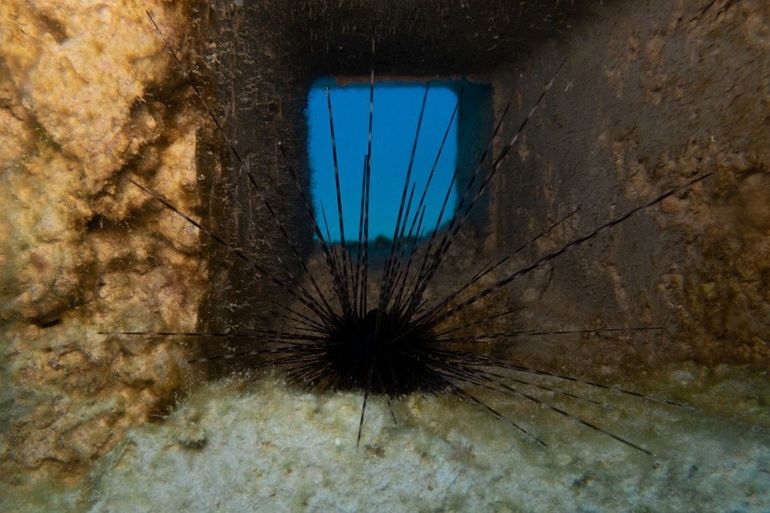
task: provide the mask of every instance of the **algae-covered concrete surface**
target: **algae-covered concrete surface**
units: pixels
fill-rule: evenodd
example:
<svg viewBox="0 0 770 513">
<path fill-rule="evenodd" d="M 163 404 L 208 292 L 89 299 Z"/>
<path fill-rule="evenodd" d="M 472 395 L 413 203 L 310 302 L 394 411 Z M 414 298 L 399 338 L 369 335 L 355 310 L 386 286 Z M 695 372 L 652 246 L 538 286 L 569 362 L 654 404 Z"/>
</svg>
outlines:
<svg viewBox="0 0 770 513">
<path fill-rule="evenodd" d="M 355 443 L 361 405 L 360 394 L 310 394 L 288 389 L 282 381 L 271 376 L 258 381 L 233 379 L 204 386 L 186 398 L 162 422 L 132 429 L 92 470 L 86 479 L 73 482 L 40 479 L 22 493 L 6 491 L 1 502 L 5 511 L 140 512 L 282 512 L 361 511 L 588 512 L 613 511 L 656 512 L 766 512 L 770 507 L 770 391 L 766 385 L 767 374 L 725 365 L 714 370 L 691 364 L 665 367 L 628 378 L 642 391 L 686 401 L 695 407 L 669 406 L 576 385 L 563 389 L 603 403 L 602 407 L 551 396 L 547 400 L 653 452 L 650 457 L 559 415 L 500 394 L 476 393 L 549 444 L 544 448 L 480 408 L 449 397 L 408 396 L 390 406 L 380 397 L 370 400 L 359 449 Z"/>
<path fill-rule="evenodd" d="M 610 2 L 594 5 L 562 42 L 549 42 L 536 55 L 506 67 L 493 77 L 499 106 L 513 98 L 518 117 L 525 115 L 544 83 L 563 61 L 564 68 L 538 117 L 526 128 L 509 173 L 500 173 L 494 206 L 495 244 L 511 251 L 547 219 L 557 220 L 580 205 L 581 209 L 570 222 L 570 230 L 583 231 L 609 215 L 656 195 L 678 179 L 711 173 L 707 181 L 662 203 L 661 208 L 638 216 L 557 263 L 541 280 L 539 306 L 533 313 L 566 325 L 592 322 L 598 311 L 606 323 L 661 322 L 679 335 L 650 355 L 664 360 L 685 357 L 722 361 L 735 358 L 767 364 L 770 353 L 768 341 L 770 246 L 770 13 L 767 1 L 734 2 Z M 553 248 L 553 241 L 541 240 L 537 244 Z"/>
<path fill-rule="evenodd" d="M 370 403 L 359 449 L 354 446 L 362 398 L 358 394 L 318 395 L 287 391 L 284 385 L 269 378 L 252 385 L 222 383 L 205 387 L 187 399 L 163 424 L 135 429 L 94 470 L 79 505 L 88 512 L 231 512 L 412 511 L 537 512 L 562 511 L 736 512 L 767 511 L 770 504 L 770 391 L 758 392 L 742 389 L 730 376 L 744 370 L 724 368 L 698 385 L 686 384 L 699 370 L 692 367 L 662 370 L 653 375 L 658 391 L 673 387 L 687 389 L 693 400 L 703 402 L 701 411 L 671 407 L 581 389 L 589 397 L 606 399 L 609 405 L 592 409 L 578 404 L 561 405 L 652 450 L 653 456 L 645 455 L 551 413 L 524 405 L 500 395 L 484 398 L 547 441 L 548 447 L 539 446 L 479 408 L 448 398 L 410 397 L 392 404 L 396 425 L 384 400 L 377 398 Z M 733 405 L 734 419 L 707 410 L 728 401 L 763 403 Z"/>
<path fill-rule="evenodd" d="M 173 44 L 179 44 L 188 11 L 183 4 L 162 3 L 57 1 L 4 1 L 0 7 L 0 400 L 0 480 L 6 486 L 23 486 L 36 475 L 64 471 L 74 477 L 119 440 L 127 426 L 143 422 L 167 402 L 191 374 L 179 345 L 158 340 L 122 341 L 99 332 L 135 328 L 194 329 L 198 306 L 207 270 L 199 255 L 199 233 L 159 206 L 129 180 L 147 184 L 193 214 L 199 206 L 197 153 L 202 151 L 200 114 L 189 106 L 189 88 L 175 86 L 179 78 L 171 71 L 169 54 L 144 12 L 151 10 Z"/>
</svg>

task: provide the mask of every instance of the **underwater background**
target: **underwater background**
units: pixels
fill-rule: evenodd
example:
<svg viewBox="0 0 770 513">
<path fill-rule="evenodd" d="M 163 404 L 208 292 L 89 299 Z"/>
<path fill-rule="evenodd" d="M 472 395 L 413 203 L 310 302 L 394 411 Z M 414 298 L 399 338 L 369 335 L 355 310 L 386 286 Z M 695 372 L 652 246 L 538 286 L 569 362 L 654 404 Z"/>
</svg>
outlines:
<svg viewBox="0 0 770 513">
<path fill-rule="evenodd" d="M 770 6 L 760 0 L 553 2 L 407 0 L 390 3 L 375 0 L 147 1 L 5 0 L 0 12 L 0 511 L 729 511 L 770 512 L 770 31 Z M 303 278 L 323 273 L 323 261 L 287 166 L 292 166 L 308 194 L 314 179 L 308 159 L 308 94 L 320 77 L 366 84 L 372 67 L 379 76 L 400 80 L 463 80 L 483 86 L 464 95 L 457 114 L 457 169 L 471 168 L 509 101 L 512 117 L 500 128 L 502 145 L 513 137 L 551 78 L 555 81 L 455 242 L 426 297 L 439 300 L 488 262 L 511 254 L 484 286 L 700 173 L 711 176 L 528 275 L 465 313 L 461 322 L 474 323 L 493 310 L 522 308 L 514 316 L 474 325 L 473 336 L 516 330 L 551 333 L 485 343 L 479 354 L 677 402 L 667 405 L 582 383 L 541 377 L 536 382 L 592 401 L 566 400 L 551 392 L 539 395 L 650 450 L 647 455 L 532 402 L 482 388 L 477 397 L 549 442 L 543 448 L 478 405 L 450 394 L 371 398 L 357 449 L 362 393 L 313 391 L 287 385 L 280 372 L 260 373 L 248 358 L 221 365 L 200 364 L 200 357 L 234 348 L 194 338 L 156 334 L 260 329 L 277 324 L 274 303 L 292 299 L 261 273 L 248 272 L 209 232 L 250 253 L 267 271 L 281 273 L 277 258 L 292 257 L 271 214 L 250 192 L 243 169 L 253 173 L 310 268 Z M 519 253 L 517 249 L 577 208 L 577 214 Z M 158 195 L 172 203 L 188 220 L 157 200 Z M 415 127 L 392 127 L 411 138 Z M 653 333 L 632 330 L 637 326 L 660 327 Z M 129 330 L 157 336 L 119 336 Z M 458 191 L 471 179 L 458 174 Z M 600 330 L 626 327 L 618 336 Z"/>
</svg>

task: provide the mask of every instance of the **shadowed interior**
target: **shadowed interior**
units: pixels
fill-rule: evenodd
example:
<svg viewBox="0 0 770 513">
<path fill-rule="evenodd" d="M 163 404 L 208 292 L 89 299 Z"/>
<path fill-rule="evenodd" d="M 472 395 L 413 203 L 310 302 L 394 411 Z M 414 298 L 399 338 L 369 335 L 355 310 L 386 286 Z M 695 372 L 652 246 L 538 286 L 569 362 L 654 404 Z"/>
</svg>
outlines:
<svg viewBox="0 0 770 513">
<path fill-rule="evenodd" d="M 487 259 L 518 254 L 508 265 L 523 265 L 550 249 L 611 219 L 612 214 L 629 208 L 704 170 L 717 169 L 725 178 L 723 193 L 675 197 L 659 211 L 635 218 L 568 255 L 490 300 L 501 307 L 531 305 L 509 320 L 505 328 L 566 330 L 644 326 L 662 326 L 667 337 L 579 341 L 565 337 L 532 337 L 494 346 L 494 353 L 507 358 L 515 354 L 590 373 L 603 364 L 612 369 L 630 363 L 688 359 L 757 361 L 767 357 L 767 344 L 761 342 L 758 310 L 768 302 L 739 300 L 743 314 L 726 304 L 716 305 L 699 283 L 712 279 L 697 269 L 717 269 L 725 260 L 724 234 L 711 226 L 710 205 L 728 200 L 744 178 L 767 175 L 766 133 L 758 133 L 762 109 L 741 111 L 741 124 L 724 118 L 711 97 L 742 106 L 733 76 L 742 76 L 746 90 L 760 86 L 760 78 L 747 76 L 744 60 L 756 58 L 762 43 L 750 38 L 737 61 L 706 53 L 698 42 L 720 38 L 719 7 L 677 6 L 661 1 L 640 4 L 620 0 L 603 3 L 486 2 L 482 5 L 414 0 L 405 2 L 311 0 L 291 3 L 264 1 L 238 6 L 221 0 L 211 8 L 218 57 L 212 75 L 217 77 L 227 125 L 250 169 L 264 182 L 265 194 L 301 255 L 311 255 L 312 237 L 289 167 L 298 175 L 301 191 L 308 191 L 304 102 L 312 82 L 324 75 L 366 76 L 372 66 L 379 76 L 462 77 L 492 84 L 487 108 L 468 100 L 460 117 L 459 131 L 469 130 L 468 116 L 480 116 L 488 128 L 511 101 L 510 120 L 503 125 L 501 141 L 511 137 L 560 61 L 567 60 L 564 73 L 519 142 L 506 169 L 495 177 L 473 229 L 462 233 L 432 293 L 452 286 L 457 275 L 470 275 Z M 252 250 L 269 273 L 278 273 L 275 254 L 291 262 L 291 252 L 271 216 L 251 196 L 242 176 L 234 171 L 211 192 L 214 225 Z M 215 247 L 213 262 L 224 262 L 203 313 L 204 327 L 261 326 L 275 320 L 273 304 L 285 293 L 263 276 L 245 275 Z M 719 278 L 718 286 L 741 298 L 757 295 L 752 285 L 738 287 Z M 576 211 L 560 230 L 517 253 L 548 227 Z M 739 235 L 745 245 L 757 238 L 746 230 Z"/>
</svg>

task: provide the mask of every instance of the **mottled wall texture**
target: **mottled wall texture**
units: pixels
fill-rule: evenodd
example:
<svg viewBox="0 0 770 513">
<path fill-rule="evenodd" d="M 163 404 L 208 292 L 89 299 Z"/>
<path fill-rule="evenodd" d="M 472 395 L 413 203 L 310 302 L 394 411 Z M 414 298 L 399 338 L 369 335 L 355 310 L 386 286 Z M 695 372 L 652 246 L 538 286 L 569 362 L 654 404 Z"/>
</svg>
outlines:
<svg viewBox="0 0 770 513">
<path fill-rule="evenodd" d="M 770 9 L 763 0 L 550 2 L 403 0 L 262 0 L 255 2 L 117 2 L 5 0 L 0 6 L 0 461 L 2 479 L 13 481 L 19 468 L 58 468 L 86 463 L 106 452 L 130 425 L 148 421 L 198 379 L 187 362 L 198 350 L 173 337 L 118 337 L 99 333 L 120 330 L 184 330 L 263 326 L 275 314 L 271 301 L 286 298 L 273 282 L 243 264 L 131 182 L 142 183 L 215 231 L 267 271 L 277 269 L 276 255 L 290 255 L 282 233 L 261 199 L 266 197 L 299 253 L 310 254 L 312 239 L 288 166 L 292 166 L 307 191 L 305 100 L 312 81 L 322 75 L 367 75 L 375 39 L 374 65 L 378 74 L 443 78 L 463 76 L 492 85 L 493 116 L 514 102 L 502 135 L 510 137 L 563 59 L 565 66 L 521 140 L 493 182 L 483 218 L 462 236 L 436 292 L 456 284 L 456 275 L 471 275 L 479 263 L 510 252 L 578 206 L 578 214 L 514 258 L 498 277 L 697 174 L 711 172 L 711 178 L 638 216 L 490 299 L 498 303 L 528 307 L 504 327 L 572 328 L 652 325 L 666 327 L 663 336 L 605 340 L 536 339 L 498 348 L 595 375 L 608 368 L 646 367 L 666 359 L 767 363 L 770 273 Z M 183 62 L 176 65 L 144 12 L 148 9 Z M 214 129 L 209 112 L 223 124 L 226 139 Z M 208 112 L 190 86 L 207 96 Z"/>
<path fill-rule="evenodd" d="M 497 247 L 513 249 L 545 220 L 557 220 L 580 205 L 581 209 L 567 226 L 567 235 L 581 233 L 691 177 L 708 172 L 714 174 L 688 192 L 666 199 L 661 206 L 635 217 L 589 245 L 559 260 L 539 285 L 538 310 L 526 313 L 527 321 L 547 319 L 550 326 L 617 325 L 665 325 L 667 337 L 645 347 L 614 342 L 586 348 L 595 367 L 622 354 L 629 363 L 651 363 L 690 357 L 710 362 L 741 361 L 767 365 L 770 355 L 770 86 L 770 3 L 750 1 L 606 2 L 592 6 L 564 40 L 546 45 L 526 58 L 503 66 L 493 77 L 498 105 L 512 99 L 522 116 L 563 58 L 567 63 L 542 111 L 527 129 L 509 173 L 502 173 L 496 185 L 492 229 Z M 554 247 L 546 240 L 538 250 Z"/>
<path fill-rule="evenodd" d="M 321 75 L 367 76 L 372 62 L 379 76 L 466 77 L 493 85 L 494 117 L 511 101 L 512 113 L 504 124 L 497 150 L 511 137 L 563 60 L 564 67 L 515 149 L 496 176 L 479 222 L 462 236 L 432 293 L 438 295 L 457 286 L 457 276 L 470 275 L 484 262 L 516 250 L 554 222 L 578 208 L 573 218 L 517 255 L 487 281 L 502 276 L 694 176 L 713 172 L 709 179 L 634 218 L 489 298 L 489 302 L 527 307 L 518 316 L 500 322 L 499 329 L 551 329 L 660 326 L 663 334 L 635 333 L 631 338 L 583 341 L 570 337 L 533 338 L 495 346 L 495 352 L 524 355 L 562 367 L 593 373 L 607 365 L 615 370 L 674 359 L 767 363 L 769 355 L 768 214 L 770 199 L 768 168 L 770 69 L 770 12 L 762 1 L 456 2 L 427 1 L 383 2 L 373 0 L 280 2 L 265 0 L 234 9 L 232 2 L 218 2 L 217 19 L 224 36 L 217 48 L 227 112 L 239 148 L 283 214 L 296 241 L 309 241 L 310 234 L 286 166 L 306 172 L 304 107 L 309 86 Z M 256 291 L 270 298 L 271 283 L 257 279 L 251 285 L 236 266 L 221 281 L 227 283 L 204 318 L 217 325 L 243 324 L 242 309 L 230 316 L 216 305 L 229 305 L 233 290 L 242 290 L 241 303 Z M 261 239 L 283 244 L 273 220 L 258 206 L 235 213 L 241 227 L 253 223 L 266 228 Z M 252 320 L 271 309 L 254 304 Z M 282 158 L 277 143 L 282 143 L 289 158 Z M 232 209 L 224 212 L 228 223 L 235 217 Z"/>
<path fill-rule="evenodd" d="M 143 422 L 166 403 L 189 377 L 185 354 L 176 341 L 144 338 L 129 339 L 100 335 L 100 331 L 143 329 L 194 330 L 207 276 L 198 233 L 130 182 L 143 183 L 194 215 L 203 214 L 200 186 L 216 169 L 201 171 L 196 163 L 206 161 L 205 122 L 145 12 L 151 11 L 171 44 L 181 45 L 188 35 L 182 31 L 192 13 L 186 5 L 165 2 L 15 1 L 0 2 L 0 411 L 0 480 L 24 480 L 18 468 L 74 467 L 106 452 L 130 425 Z"/>
</svg>

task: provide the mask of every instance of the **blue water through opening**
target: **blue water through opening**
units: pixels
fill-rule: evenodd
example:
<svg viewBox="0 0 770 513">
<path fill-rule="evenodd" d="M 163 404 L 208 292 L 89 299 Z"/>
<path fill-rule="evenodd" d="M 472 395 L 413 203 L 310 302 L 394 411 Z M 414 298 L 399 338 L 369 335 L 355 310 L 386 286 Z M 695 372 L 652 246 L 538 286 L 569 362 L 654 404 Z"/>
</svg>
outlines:
<svg viewBox="0 0 770 513">
<path fill-rule="evenodd" d="M 309 159 L 313 208 L 322 227 L 321 204 L 327 216 L 331 241 L 340 241 L 335 182 L 326 95 L 327 87 L 331 96 L 339 166 L 346 242 L 355 242 L 358 238 L 363 162 L 367 147 L 369 107 L 369 83 L 338 84 L 332 77 L 315 81 L 308 97 Z M 392 238 L 397 217 L 426 83 L 422 82 L 375 82 L 369 221 L 369 241 L 381 237 Z M 411 180 L 415 185 L 414 209 L 423 191 L 457 101 L 457 92 L 449 85 L 440 82 L 430 84 L 412 172 Z M 428 234 L 435 226 L 457 162 L 457 115 L 455 117 L 425 199 L 424 233 Z M 441 224 L 451 219 L 457 202 L 457 193 L 453 184 Z"/>
</svg>

